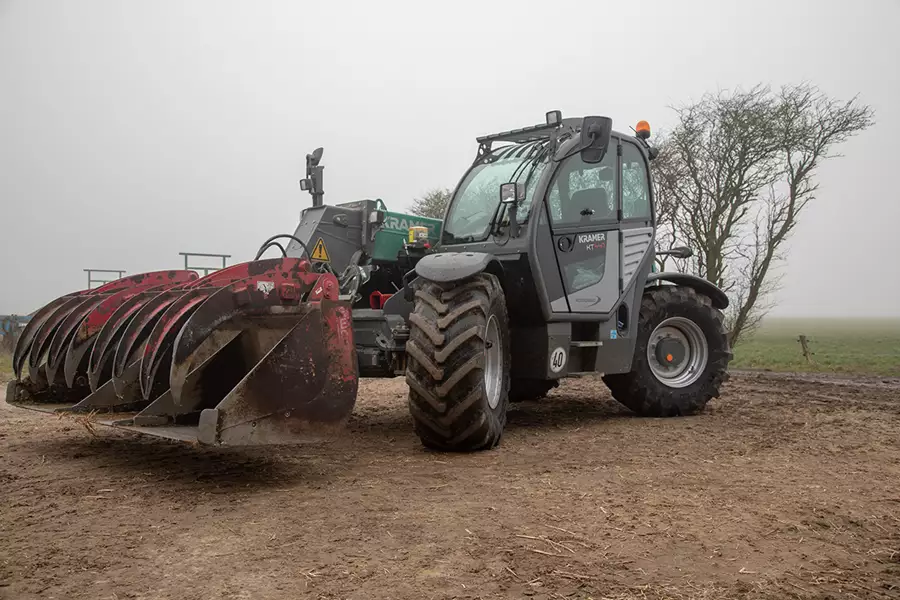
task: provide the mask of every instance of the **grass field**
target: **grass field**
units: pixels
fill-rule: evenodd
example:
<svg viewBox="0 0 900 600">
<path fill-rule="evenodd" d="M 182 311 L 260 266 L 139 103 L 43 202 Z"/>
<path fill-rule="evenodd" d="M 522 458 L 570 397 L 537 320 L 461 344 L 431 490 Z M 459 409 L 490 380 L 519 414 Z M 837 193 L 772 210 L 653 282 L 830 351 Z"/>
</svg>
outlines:
<svg viewBox="0 0 900 600">
<path fill-rule="evenodd" d="M 831 373 L 863 374 L 900 377 L 900 319 L 868 319 L 846 320 L 811 319 L 768 319 L 752 337 L 738 344 L 734 350 L 735 357 L 731 367 L 747 369 L 768 369 L 778 371 L 805 371 Z M 813 363 L 807 363 L 802 354 L 798 338 L 800 334 L 808 336 Z"/>
</svg>

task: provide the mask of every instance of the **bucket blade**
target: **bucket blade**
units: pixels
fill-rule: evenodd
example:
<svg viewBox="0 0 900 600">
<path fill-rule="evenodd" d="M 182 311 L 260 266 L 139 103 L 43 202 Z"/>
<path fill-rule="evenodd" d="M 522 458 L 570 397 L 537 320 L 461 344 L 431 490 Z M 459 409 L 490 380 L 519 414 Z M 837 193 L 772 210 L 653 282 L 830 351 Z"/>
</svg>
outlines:
<svg viewBox="0 0 900 600">
<path fill-rule="evenodd" d="M 203 410 L 200 416 L 198 439 L 201 443 L 211 445 L 238 445 L 291 444 L 322 440 L 333 436 L 342 429 L 354 407 L 358 385 L 356 355 L 350 323 L 351 315 L 349 302 L 324 300 L 309 307 L 303 316 L 252 368 L 216 407 Z"/>
<path fill-rule="evenodd" d="M 117 397 L 113 386 L 113 382 L 110 380 L 104 384 L 67 410 L 74 412 L 88 412 L 92 411 L 105 412 L 117 410 L 121 410 L 131 407 L 131 404 Z"/>
</svg>

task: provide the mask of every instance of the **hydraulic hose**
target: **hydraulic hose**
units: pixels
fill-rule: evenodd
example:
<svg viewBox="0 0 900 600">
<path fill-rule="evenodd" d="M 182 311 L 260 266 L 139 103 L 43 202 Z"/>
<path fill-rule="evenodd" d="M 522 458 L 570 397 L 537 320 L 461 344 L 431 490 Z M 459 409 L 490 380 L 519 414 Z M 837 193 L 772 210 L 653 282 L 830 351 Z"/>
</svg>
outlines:
<svg viewBox="0 0 900 600">
<path fill-rule="evenodd" d="M 276 240 L 282 238 L 287 238 L 299 244 L 307 256 L 307 257 L 311 256 L 305 243 L 294 236 L 290 234 L 280 234 L 271 237 L 262 244 L 254 260 L 258 260 L 267 249 L 273 245 L 278 247 L 282 250 L 283 256 L 286 256 L 286 249 L 275 241 Z"/>
</svg>

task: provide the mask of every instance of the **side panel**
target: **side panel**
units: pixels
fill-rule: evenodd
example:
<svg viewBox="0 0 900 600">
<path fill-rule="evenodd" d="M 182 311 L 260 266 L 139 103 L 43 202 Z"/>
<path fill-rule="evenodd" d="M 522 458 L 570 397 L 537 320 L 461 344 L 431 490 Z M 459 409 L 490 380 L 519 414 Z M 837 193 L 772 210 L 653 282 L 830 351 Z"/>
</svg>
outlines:
<svg viewBox="0 0 900 600">
<path fill-rule="evenodd" d="M 422 226 L 428 229 L 428 240 L 433 247 L 439 243 L 442 225 L 442 221 L 435 219 L 386 211 L 384 217 L 383 227 L 375 233 L 375 240 L 372 255 L 374 260 L 396 261 L 399 252 L 404 248 L 404 242 L 408 240 L 409 228 L 415 226 Z"/>
<path fill-rule="evenodd" d="M 571 323 L 550 323 L 531 327 L 515 328 L 511 330 L 511 345 L 515 349 L 512 355 L 511 374 L 513 378 L 555 379 L 568 375 L 568 354 L 570 350 L 571 332 Z M 558 367 L 551 367 L 551 355 L 561 348 L 566 354 L 566 360 L 561 362 Z"/>
<path fill-rule="evenodd" d="M 570 309 L 574 313 L 607 313 L 613 309 L 619 298 L 619 246 L 617 242 L 618 233 L 615 223 L 583 229 L 576 233 L 563 233 L 554 235 L 559 265 L 562 272 Z"/>
<path fill-rule="evenodd" d="M 653 242 L 653 234 L 654 230 L 651 226 L 631 229 L 623 229 L 621 233 L 622 243 L 622 263 L 621 267 L 622 279 L 622 288 L 626 290 L 631 283 L 645 255 L 650 249 Z"/>
<path fill-rule="evenodd" d="M 653 252 L 646 252 L 638 265 L 629 285 L 623 294 L 620 311 L 618 315 L 607 323 L 601 324 L 600 336 L 604 341 L 603 346 L 599 348 L 596 358 L 595 370 L 607 374 L 630 372 L 634 354 L 640 308 L 644 290 L 644 283 L 651 269 L 653 261 Z M 622 328 L 618 322 L 619 316 L 624 316 L 625 321 Z"/>
<path fill-rule="evenodd" d="M 309 208 L 303 211 L 300 222 L 293 235 L 303 241 L 312 257 L 313 262 L 327 262 L 338 274 L 349 264 L 354 253 L 362 247 L 363 229 L 362 217 L 364 213 L 362 209 L 324 205 L 320 207 Z M 305 254 L 297 242 L 291 241 L 287 248 L 287 256 L 298 257 Z"/>
</svg>

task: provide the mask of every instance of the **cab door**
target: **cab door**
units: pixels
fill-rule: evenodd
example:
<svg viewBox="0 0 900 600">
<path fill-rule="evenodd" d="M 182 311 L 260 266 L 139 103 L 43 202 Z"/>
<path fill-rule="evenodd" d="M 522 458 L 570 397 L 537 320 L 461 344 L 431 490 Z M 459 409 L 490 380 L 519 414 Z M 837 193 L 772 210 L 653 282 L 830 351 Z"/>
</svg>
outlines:
<svg viewBox="0 0 900 600">
<path fill-rule="evenodd" d="M 560 165 L 548 190 L 546 206 L 556 260 L 564 288 L 565 302 L 554 302 L 550 309 L 555 313 L 609 313 L 616 305 L 620 292 L 620 255 L 619 222 L 621 189 L 618 164 L 621 147 L 620 139 L 612 137 L 606 154 L 600 163 L 592 164 L 583 162 L 577 153 Z"/>
</svg>

